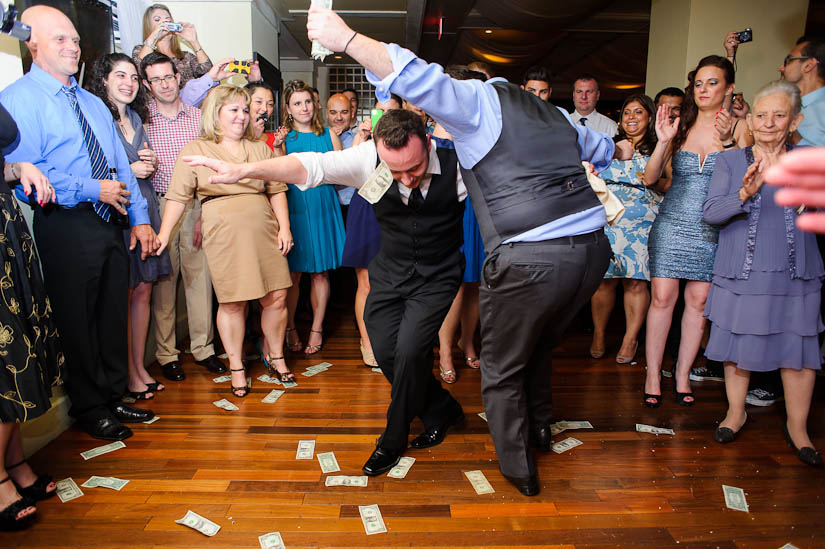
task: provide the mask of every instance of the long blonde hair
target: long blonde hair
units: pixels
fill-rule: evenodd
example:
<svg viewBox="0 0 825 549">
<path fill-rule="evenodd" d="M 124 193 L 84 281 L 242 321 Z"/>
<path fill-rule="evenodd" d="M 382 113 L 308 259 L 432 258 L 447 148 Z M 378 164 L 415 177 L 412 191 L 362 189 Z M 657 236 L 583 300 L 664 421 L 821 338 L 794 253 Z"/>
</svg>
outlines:
<svg viewBox="0 0 825 549">
<path fill-rule="evenodd" d="M 153 31 L 154 27 L 151 18 L 152 12 L 158 10 L 166 11 L 171 16 L 171 12 L 167 6 L 162 4 L 153 4 L 145 10 L 143 18 L 143 40 L 145 41 Z M 174 56 L 179 59 L 183 59 L 184 55 L 180 45 L 180 41 L 177 34 L 173 34 L 171 40 L 170 48 Z"/>
<path fill-rule="evenodd" d="M 218 86 L 212 90 L 204 101 L 201 107 L 201 139 L 216 143 L 220 143 L 224 134 L 219 127 L 219 115 L 220 109 L 228 103 L 239 97 L 243 98 L 246 105 L 249 106 L 251 100 L 249 94 L 246 89 L 237 86 L 224 84 Z M 244 139 L 255 140 L 254 130 L 251 123 L 248 123 L 243 136 Z"/>
<path fill-rule="evenodd" d="M 300 80 L 292 80 L 285 85 L 283 97 L 282 114 L 282 120 L 281 125 L 285 127 L 290 131 L 295 129 L 294 122 L 287 109 L 292 96 L 296 93 L 303 92 L 308 92 L 313 101 L 313 116 L 311 122 L 311 126 L 312 130 L 315 135 L 322 135 L 324 132 L 324 127 L 320 117 L 320 111 L 315 103 L 312 89 L 304 82 Z"/>
</svg>

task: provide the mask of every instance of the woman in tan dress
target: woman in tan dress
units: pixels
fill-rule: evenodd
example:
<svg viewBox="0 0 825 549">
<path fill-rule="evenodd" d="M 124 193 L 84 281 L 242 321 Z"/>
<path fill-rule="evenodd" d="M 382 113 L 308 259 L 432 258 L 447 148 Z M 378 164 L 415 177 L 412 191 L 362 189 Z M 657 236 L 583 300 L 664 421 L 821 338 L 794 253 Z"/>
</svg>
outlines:
<svg viewBox="0 0 825 549">
<path fill-rule="evenodd" d="M 202 106 L 201 137 L 189 143 L 181 150 L 166 197 L 168 201 L 158 236 L 161 241 L 160 253 L 166 246 L 188 202 L 194 197 L 202 203 L 203 247 L 219 304 L 217 323 L 222 342 L 229 357 L 233 395 L 244 398 L 249 391 L 242 362 L 242 351 L 247 300 L 258 299 L 262 307 L 261 326 L 269 351 L 266 361 L 281 381 L 295 380 L 283 357 L 283 345 L 286 323 L 286 289 L 291 286 L 289 268 L 285 257 L 293 245 L 284 183 L 247 179 L 236 185 L 210 184 L 208 178 L 215 173 L 204 167 L 191 168 L 182 158 L 191 155 L 204 155 L 232 162 L 253 162 L 274 157 L 266 143 L 255 139 L 250 125 L 249 94 L 244 88 L 222 85 L 212 91 Z"/>
</svg>

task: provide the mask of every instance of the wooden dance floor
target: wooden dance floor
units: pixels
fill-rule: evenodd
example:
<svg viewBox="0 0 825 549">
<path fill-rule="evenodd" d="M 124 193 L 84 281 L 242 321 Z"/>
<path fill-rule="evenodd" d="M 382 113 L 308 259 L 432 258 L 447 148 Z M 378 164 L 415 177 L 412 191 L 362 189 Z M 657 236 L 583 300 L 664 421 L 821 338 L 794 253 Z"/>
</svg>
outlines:
<svg viewBox="0 0 825 549">
<path fill-rule="evenodd" d="M 280 531 L 286 547 L 633 547 L 751 547 L 776 549 L 788 543 L 800 548 L 825 547 L 825 472 L 801 464 L 783 440 L 784 407 L 749 408 L 749 422 L 737 442 L 724 446 L 713 442 L 713 430 L 726 409 L 722 383 L 696 383 L 697 405 L 686 409 L 675 404 L 670 379 L 663 382 L 665 398 L 660 410 L 648 410 L 641 402 L 644 361 L 620 367 L 612 359 L 619 347 L 615 336 L 604 359 L 594 361 L 588 356 L 589 336 L 574 333 L 565 340 L 554 365 L 555 407 L 558 420 L 589 420 L 594 429 L 561 432 L 556 441 L 572 436 L 584 443 L 564 454 L 538 454 L 541 494 L 524 498 L 501 476 L 487 425 L 481 417 L 480 372 L 462 367 L 451 390 L 464 407 L 468 423 L 450 434 L 440 446 L 407 454 L 417 459 L 405 479 L 370 477 L 367 487 L 327 487 L 318 460 L 295 460 L 298 440 L 316 440 L 315 453 L 334 452 L 343 475 L 359 475 L 382 427 L 390 389 L 383 376 L 363 366 L 350 308 L 329 311 L 324 349 L 312 358 L 294 354 L 288 359 L 300 383 L 272 405 L 260 402 L 275 386 L 253 379 L 266 372 L 259 361 L 251 363 L 252 393 L 242 400 L 229 394 L 229 382 L 218 384 L 186 354 L 186 381 L 172 383 L 149 404 L 161 418 L 151 425 L 136 424 L 125 448 L 85 461 L 79 453 L 105 444 L 71 428 L 30 459 L 36 470 L 83 483 L 92 475 L 117 477 L 131 481 L 120 491 L 83 487 L 84 496 L 62 504 L 57 498 L 38 504 L 38 522 L 25 532 L 0 534 L 1 547 L 195 548 L 208 547 L 259 547 L 258 535 Z M 819 378 L 810 423 L 812 439 L 825 451 L 823 378 Z M 388 532 L 366 536 L 358 505 L 378 504 Z M 222 527 L 213 538 L 176 523 L 190 509 Z M 722 484 L 744 489 L 750 512 L 726 509 Z M 463 471 L 481 470 L 496 491 L 478 496 Z M 642 434 L 635 431 L 636 423 L 672 428 L 676 436 Z M 299 375 L 305 368 L 324 361 L 334 364 L 329 370 L 309 378 Z M 211 403 L 224 398 L 240 406 L 239 412 L 223 411 Z M 304 323 L 300 332 L 305 342 L 308 328 Z M 411 434 L 422 429 L 416 421 Z"/>
</svg>

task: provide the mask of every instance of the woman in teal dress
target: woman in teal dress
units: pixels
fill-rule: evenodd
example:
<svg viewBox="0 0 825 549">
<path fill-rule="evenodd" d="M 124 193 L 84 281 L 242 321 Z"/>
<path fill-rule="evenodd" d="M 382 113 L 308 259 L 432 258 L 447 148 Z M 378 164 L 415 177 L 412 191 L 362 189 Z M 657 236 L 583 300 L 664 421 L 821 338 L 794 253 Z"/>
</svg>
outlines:
<svg viewBox="0 0 825 549">
<path fill-rule="evenodd" d="M 300 280 L 303 273 L 309 273 L 311 277 L 311 301 L 313 312 L 312 326 L 304 353 L 313 354 L 320 350 L 323 342 L 323 323 L 330 292 L 330 285 L 327 271 L 337 268 L 341 265 L 345 236 L 345 230 L 337 194 L 332 186 L 322 185 L 302 192 L 293 185 L 288 185 L 287 197 L 294 247 L 287 257 L 293 284 L 288 293 L 288 324 L 286 334 L 287 347 L 292 351 L 300 351 L 302 344 L 295 329 L 294 319 L 299 296 Z M 325 152 L 342 149 L 339 138 L 323 127 L 310 88 L 302 81 L 294 80 L 287 83 L 284 92 L 284 104 L 282 125 L 289 130 L 284 146 L 287 154 L 297 152 Z"/>
<path fill-rule="evenodd" d="M 622 108 L 621 123 L 615 141 L 630 140 L 634 148 L 633 157 L 628 161 L 613 160 L 607 169 L 600 174 L 610 189 L 625 206 L 625 213 L 614 225 L 605 227 L 605 232 L 610 241 L 613 256 L 603 281 L 591 301 L 594 329 L 590 352 L 593 358 L 601 358 L 605 352 L 605 330 L 615 302 L 616 290 L 620 279 L 623 285 L 626 328 L 621 347 L 616 356 L 616 363 L 625 364 L 632 361 L 638 347 L 638 335 L 645 318 L 650 298 L 648 283 L 650 279 L 648 259 L 648 236 L 663 196 L 653 188 L 644 186 L 644 170 L 657 141 L 654 124 L 655 118 L 655 107 L 651 99 L 643 94 L 635 94 L 626 99 Z"/>
</svg>

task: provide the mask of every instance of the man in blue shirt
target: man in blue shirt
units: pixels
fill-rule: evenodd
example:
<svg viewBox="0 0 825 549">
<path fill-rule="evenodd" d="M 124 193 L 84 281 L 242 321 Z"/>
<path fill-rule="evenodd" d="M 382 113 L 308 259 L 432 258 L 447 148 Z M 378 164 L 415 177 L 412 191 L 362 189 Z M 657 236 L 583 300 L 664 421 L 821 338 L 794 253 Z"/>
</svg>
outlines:
<svg viewBox="0 0 825 549">
<path fill-rule="evenodd" d="M 379 101 L 393 92 L 427 112 L 452 135 L 465 183 L 473 200 L 487 254 L 480 292 L 482 335 L 482 392 L 486 414 L 502 473 L 522 494 L 531 496 L 540 492 L 530 443 L 544 451 L 550 450 L 552 403 L 550 379 L 553 346 L 559 341 L 571 319 L 597 289 L 610 259 L 610 247 L 604 234 L 605 212 L 589 185 L 580 159 L 589 160 L 598 171 L 606 167 L 615 153 L 611 138 L 572 122 L 565 112 L 501 79 L 456 81 L 447 76 L 439 65 L 429 65 L 395 44 L 381 44 L 350 29 L 333 11 L 312 5 L 308 15 L 308 36 L 334 51 L 344 51 L 367 68 L 367 79 L 376 87 Z M 433 430 L 434 444 L 443 440 L 448 423 Z M 629 158 L 633 151 L 622 144 L 620 158 Z"/>
<path fill-rule="evenodd" d="M 133 433 L 121 423 L 145 421 L 155 416 L 151 411 L 125 405 L 121 400 L 127 388 L 127 316 L 128 258 L 123 236 L 123 224 L 131 225 L 131 249 L 140 244 L 142 258 L 157 250 L 156 236 L 149 223 L 147 207 L 114 126 L 109 110 L 99 98 L 78 87 L 73 75 L 77 72 L 80 54 L 79 37 L 71 21 L 57 9 L 35 5 L 24 12 L 21 20 L 33 28 L 28 45 L 33 57 L 32 70 L 0 93 L 0 99 L 20 127 L 20 139 L 15 149 L 6 156 L 8 161 L 31 160 L 48 178 L 56 191 L 57 205 L 34 209 L 34 232 L 43 267 L 45 282 L 65 355 L 68 372 L 66 387 L 72 403 L 70 413 L 91 436 L 106 440 L 123 440 Z"/>
<path fill-rule="evenodd" d="M 804 118 L 797 131 L 798 135 L 796 146 L 825 146 L 825 44 L 820 40 L 804 37 L 799 38 L 796 45 L 786 57 L 779 69 L 782 79 L 795 84 L 799 87 L 802 98 L 802 113 Z"/>
</svg>

